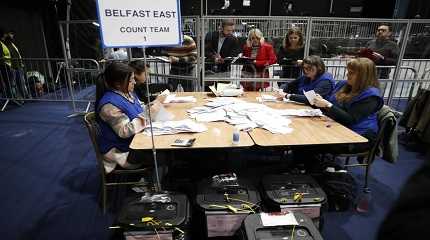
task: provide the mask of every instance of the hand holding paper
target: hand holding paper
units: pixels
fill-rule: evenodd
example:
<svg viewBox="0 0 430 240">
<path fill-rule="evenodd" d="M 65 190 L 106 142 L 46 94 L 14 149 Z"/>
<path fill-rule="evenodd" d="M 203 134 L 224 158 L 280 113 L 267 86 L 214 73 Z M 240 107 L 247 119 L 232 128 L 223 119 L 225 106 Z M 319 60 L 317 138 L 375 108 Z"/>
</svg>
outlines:
<svg viewBox="0 0 430 240">
<path fill-rule="evenodd" d="M 314 97 L 312 105 L 314 105 L 320 108 L 325 108 L 329 106 L 330 105 L 329 101 L 326 100 L 319 95 L 318 94 Z"/>
<path fill-rule="evenodd" d="M 307 92 L 303 90 L 303 92 L 308 101 L 311 105 L 314 105 L 314 100 L 317 95 L 314 90 L 307 91 Z"/>
<path fill-rule="evenodd" d="M 277 100 L 281 101 L 285 98 L 286 94 L 283 90 L 284 89 L 278 89 L 278 91 L 276 93 Z"/>
</svg>

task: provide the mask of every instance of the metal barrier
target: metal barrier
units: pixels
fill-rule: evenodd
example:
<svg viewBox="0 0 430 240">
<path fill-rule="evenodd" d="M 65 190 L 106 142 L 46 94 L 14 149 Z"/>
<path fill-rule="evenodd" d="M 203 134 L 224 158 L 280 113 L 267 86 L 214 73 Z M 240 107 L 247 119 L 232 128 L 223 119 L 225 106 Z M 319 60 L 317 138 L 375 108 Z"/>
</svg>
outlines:
<svg viewBox="0 0 430 240">
<path fill-rule="evenodd" d="M 425 70 L 422 75 L 420 81 L 418 85 L 418 88 L 430 89 L 430 68 L 429 68 Z"/>
<path fill-rule="evenodd" d="M 209 71 L 205 71 L 204 38 L 208 32 L 217 31 L 222 19 L 233 19 L 236 24 L 235 34 L 243 44 L 249 30 L 256 27 L 260 28 L 266 40 L 272 44 L 276 52 L 287 32 L 293 26 L 302 29 L 305 45 L 305 55 L 314 54 L 323 57 L 329 72 L 333 73 L 336 79 L 345 79 L 345 67 L 347 58 L 341 58 L 365 45 L 367 41 L 374 38 L 376 28 L 380 23 L 387 22 L 392 24 L 394 40 L 398 43 L 401 49 L 397 66 L 384 67 L 390 69 L 388 77 L 381 80 L 385 96 L 389 99 L 396 98 L 409 99 L 414 96 L 419 87 L 428 87 L 430 63 L 430 43 L 426 40 L 430 35 L 430 20 L 369 19 L 343 18 L 286 17 L 268 17 L 206 16 L 201 18 L 192 16 L 182 18 L 183 32 L 196 38 L 199 56 L 191 76 L 177 75 L 170 75 L 171 63 L 149 56 L 147 60 L 152 70 L 149 81 L 157 83 L 168 83 L 168 78 L 187 79 L 194 84 L 194 90 L 202 90 L 206 82 L 223 81 L 250 82 L 271 82 L 271 89 L 278 87 L 274 82 L 290 81 L 290 78 L 280 78 L 279 73 L 283 67 L 276 64 L 268 66 L 269 78 L 242 78 L 242 65 L 233 65 L 228 72 L 214 74 Z M 94 99 L 94 78 L 102 70 L 96 61 L 91 59 L 75 59 L 70 57 L 70 52 L 65 51 L 66 58 L 62 59 L 23 59 L 24 63 L 23 75 L 19 71 L 11 73 L 2 73 L 1 78 L 0 100 L 6 101 L 2 106 L 3 111 L 9 101 L 61 101 L 72 102 L 75 111 L 75 103 L 85 102 L 89 105 Z M 84 25 L 89 29 L 93 21 L 87 20 L 75 22 Z M 70 46 L 63 41 L 64 49 L 69 49 L 78 44 L 71 42 Z M 415 55 L 407 53 L 414 45 L 418 47 Z M 60 22 L 60 31 L 66 25 L 75 21 Z M 85 26 L 77 24 L 76 31 Z M 92 26 L 92 32 L 96 33 L 97 29 Z M 418 56 L 413 58 L 409 56 Z"/>
<path fill-rule="evenodd" d="M 3 111 L 10 102 L 13 101 L 19 104 L 25 101 L 43 101 L 66 102 L 76 103 L 77 102 L 90 102 L 93 94 L 85 94 L 85 90 L 89 88 L 94 88 L 95 77 L 99 74 L 100 70 L 99 65 L 94 59 L 72 59 L 70 67 L 68 69 L 63 59 L 53 58 L 49 59 L 41 58 L 23 58 L 21 59 L 11 59 L 22 62 L 21 67 L 17 69 L 13 69 L 4 65 L 1 70 L 0 79 L 1 84 L 0 95 L 0 100 L 4 100 L 1 110 Z"/>
</svg>

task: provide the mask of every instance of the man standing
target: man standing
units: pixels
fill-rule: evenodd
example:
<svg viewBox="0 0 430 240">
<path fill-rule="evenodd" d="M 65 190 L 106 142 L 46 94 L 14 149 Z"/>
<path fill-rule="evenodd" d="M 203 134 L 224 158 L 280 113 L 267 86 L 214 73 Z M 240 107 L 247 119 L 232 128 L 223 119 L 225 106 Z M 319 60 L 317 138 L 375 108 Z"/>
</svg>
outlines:
<svg viewBox="0 0 430 240">
<path fill-rule="evenodd" d="M 13 98 L 16 97 L 16 87 L 13 72 L 11 67 L 12 63 L 10 50 L 9 49 L 5 43 L 6 33 L 3 29 L 0 29 L 0 45 L 1 49 L 0 54 L 0 90 L 1 96 L 9 98 Z"/>
<path fill-rule="evenodd" d="M 205 65 L 207 70 L 211 70 L 215 72 L 223 72 L 228 71 L 229 64 L 225 60 L 226 57 L 234 57 L 238 55 L 241 51 L 238 39 L 233 35 L 235 23 L 231 19 L 222 20 L 220 30 L 208 33 L 205 38 L 205 54 L 206 60 L 209 64 Z"/>
<path fill-rule="evenodd" d="M 9 51 L 10 55 L 10 66 L 12 69 L 12 74 L 13 80 L 17 86 L 17 90 L 19 91 L 20 97 L 26 98 L 29 96 L 25 81 L 24 68 L 24 66 L 21 55 L 18 48 L 17 47 L 14 43 L 14 40 L 15 32 L 11 30 L 6 33 L 4 39 L 4 43 L 7 47 Z"/>
<path fill-rule="evenodd" d="M 400 51 L 398 46 L 395 42 L 391 40 L 392 32 L 391 26 L 388 24 L 381 24 L 377 29 L 376 35 L 376 39 L 370 41 L 365 45 L 368 49 L 372 50 L 371 56 L 365 56 L 374 61 L 377 66 L 389 66 L 396 65 L 398 56 Z M 390 68 L 383 68 L 378 71 L 379 78 L 387 79 L 390 72 Z"/>
</svg>

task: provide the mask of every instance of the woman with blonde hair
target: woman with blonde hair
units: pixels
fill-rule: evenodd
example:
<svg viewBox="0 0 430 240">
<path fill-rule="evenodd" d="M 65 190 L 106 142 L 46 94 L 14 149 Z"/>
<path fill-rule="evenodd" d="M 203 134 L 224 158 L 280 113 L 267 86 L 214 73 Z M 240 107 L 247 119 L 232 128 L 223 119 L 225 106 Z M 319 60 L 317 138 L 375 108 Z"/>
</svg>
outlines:
<svg viewBox="0 0 430 240">
<path fill-rule="evenodd" d="M 377 113 L 384 103 L 379 88 L 379 83 L 377 79 L 377 73 L 375 65 L 369 58 L 356 58 L 351 60 L 347 64 L 347 81 L 341 81 L 337 84 L 331 96 L 326 100 L 319 96 L 317 96 L 312 104 L 322 109 L 326 115 L 368 139 L 370 143 L 375 139 L 378 129 Z"/>
<path fill-rule="evenodd" d="M 249 31 L 248 36 L 246 43 L 243 47 L 243 56 L 252 59 L 252 63 L 243 66 L 242 73 L 243 77 L 254 77 L 265 78 L 269 77 L 269 73 L 266 66 L 276 63 L 277 59 L 272 45 L 266 42 L 261 31 L 256 28 Z M 270 86 L 268 82 L 258 83 L 256 84 L 254 89 L 254 84 L 250 82 L 241 82 L 245 90 L 257 90 Z"/>
</svg>

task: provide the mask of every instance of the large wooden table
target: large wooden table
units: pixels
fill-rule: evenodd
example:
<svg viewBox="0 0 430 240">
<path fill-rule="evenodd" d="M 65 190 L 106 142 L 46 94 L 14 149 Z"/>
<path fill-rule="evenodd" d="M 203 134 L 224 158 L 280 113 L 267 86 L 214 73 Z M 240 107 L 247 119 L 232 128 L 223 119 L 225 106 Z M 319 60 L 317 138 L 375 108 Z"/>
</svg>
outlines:
<svg viewBox="0 0 430 240">
<path fill-rule="evenodd" d="M 240 140 L 238 144 L 232 144 L 232 138 L 234 127 L 228 123 L 222 122 L 210 122 L 205 124 L 209 130 L 201 133 L 181 133 L 173 135 L 166 135 L 154 136 L 155 149 L 182 149 L 185 147 L 176 147 L 170 145 L 177 139 L 183 139 L 196 138 L 196 140 L 191 148 L 226 148 L 249 147 L 255 144 L 247 132 L 240 132 Z M 202 106 L 208 101 L 204 100 L 212 96 L 208 93 L 203 93 L 189 92 L 178 94 L 179 95 L 188 96 L 192 95 L 196 97 L 197 101 L 196 103 L 176 103 L 164 104 L 165 109 L 174 115 L 174 120 L 180 120 L 188 118 L 186 110 L 198 106 Z M 138 150 L 152 149 L 152 142 L 151 137 L 141 133 L 135 135 L 129 147 L 133 149 Z"/>
<path fill-rule="evenodd" d="M 338 123 L 329 118 L 324 116 L 325 117 L 291 117 L 292 122 L 290 126 L 293 128 L 293 132 L 288 134 L 275 134 L 263 129 L 257 128 L 250 132 L 249 133 L 256 145 L 263 146 L 283 146 L 306 145 L 331 144 L 362 143 L 368 141 L 367 139 Z M 264 104 L 272 108 L 279 109 L 298 109 L 311 108 L 303 104 L 288 102 L 265 102 Z M 257 102 L 256 97 L 260 94 L 255 92 L 246 92 L 244 96 L 245 100 L 252 102 Z M 271 93 L 263 93 L 267 95 Z"/>
<path fill-rule="evenodd" d="M 250 132 L 240 132 L 240 142 L 236 145 L 232 145 L 232 138 L 233 126 L 223 122 L 215 122 L 205 123 L 208 128 L 207 132 L 197 133 L 182 133 L 175 135 L 170 135 L 154 136 L 155 147 L 158 149 L 177 149 L 183 147 L 174 147 L 169 145 L 177 139 L 196 138 L 194 145 L 189 148 L 220 148 L 249 147 L 255 144 L 261 146 L 267 147 L 272 146 L 288 146 L 307 145 L 330 144 L 360 143 L 367 142 L 367 139 L 336 122 L 326 117 L 291 117 L 292 122 L 290 126 L 293 128 L 293 132 L 288 134 L 273 134 L 266 130 L 257 128 Z M 186 110 L 197 106 L 201 106 L 206 103 L 206 99 L 214 96 L 208 93 L 181 93 L 181 95 L 187 96 L 194 95 L 197 99 L 197 103 L 178 103 L 164 104 L 165 109 L 175 115 L 174 120 L 179 120 L 187 118 Z M 131 144 L 130 148 L 138 150 L 152 149 L 151 137 L 140 133 L 135 135 Z M 275 102 L 265 102 L 266 106 L 279 109 L 298 109 L 309 108 L 309 106 L 295 103 Z M 256 97 L 260 94 L 256 92 L 247 92 L 240 98 L 249 102 L 257 102 Z"/>
</svg>

